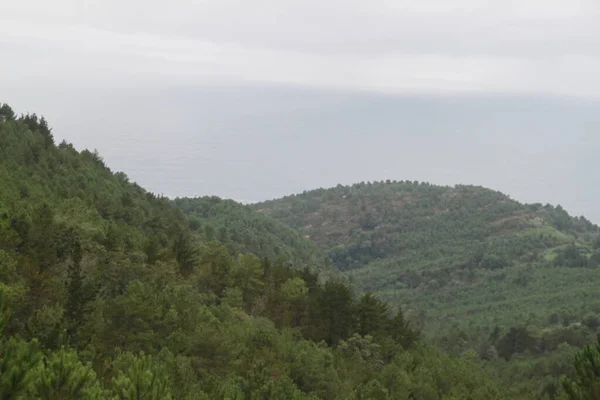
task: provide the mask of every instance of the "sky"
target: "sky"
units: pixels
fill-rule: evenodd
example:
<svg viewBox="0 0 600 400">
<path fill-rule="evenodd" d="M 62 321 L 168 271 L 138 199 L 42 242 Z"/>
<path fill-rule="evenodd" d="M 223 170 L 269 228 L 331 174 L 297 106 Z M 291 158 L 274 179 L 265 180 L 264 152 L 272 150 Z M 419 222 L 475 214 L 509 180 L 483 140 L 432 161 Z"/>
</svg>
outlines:
<svg viewBox="0 0 600 400">
<path fill-rule="evenodd" d="M 600 170 L 595 162 L 600 151 L 600 23 L 600 3 L 596 0 L 454 0 L 368 0 L 271 0 L 174 0 L 167 2 L 128 0 L 24 0 L 0 3 L 0 101 L 8 103 L 18 112 L 42 113 L 53 127 L 56 139 L 70 141 L 78 148 L 98 149 L 112 170 L 121 170 L 147 189 L 170 196 L 217 195 L 251 203 L 313 188 L 371 180 L 404 179 L 428 181 L 435 184 L 476 184 L 503 191 L 519 201 L 560 204 L 570 212 L 600 223 Z"/>
</svg>

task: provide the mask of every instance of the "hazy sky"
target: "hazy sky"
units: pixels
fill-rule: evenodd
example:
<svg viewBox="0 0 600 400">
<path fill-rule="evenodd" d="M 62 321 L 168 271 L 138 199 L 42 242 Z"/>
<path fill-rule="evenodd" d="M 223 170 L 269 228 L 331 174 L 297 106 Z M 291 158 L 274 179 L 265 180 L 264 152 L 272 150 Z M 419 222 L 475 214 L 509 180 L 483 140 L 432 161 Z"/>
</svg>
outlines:
<svg viewBox="0 0 600 400">
<path fill-rule="evenodd" d="M 271 1 L 193 0 L 156 1 L 152 0 L 22 0 L 0 2 L 0 101 L 9 103 L 19 112 L 36 112 L 48 117 L 57 138 L 73 142 L 77 148 L 97 148 L 114 170 L 121 170 L 150 190 L 172 196 L 213 194 L 248 201 L 261 200 L 311 188 L 365 180 L 396 179 L 426 180 L 436 184 L 473 183 L 498 189 L 521 201 L 560 203 L 570 211 L 600 223 L 600 170 L 596 161 L 600 152 L 600 3 L 596 0 L 491 1 L 471 0 L 370 0 L 275 0 Z"/>
</svg>

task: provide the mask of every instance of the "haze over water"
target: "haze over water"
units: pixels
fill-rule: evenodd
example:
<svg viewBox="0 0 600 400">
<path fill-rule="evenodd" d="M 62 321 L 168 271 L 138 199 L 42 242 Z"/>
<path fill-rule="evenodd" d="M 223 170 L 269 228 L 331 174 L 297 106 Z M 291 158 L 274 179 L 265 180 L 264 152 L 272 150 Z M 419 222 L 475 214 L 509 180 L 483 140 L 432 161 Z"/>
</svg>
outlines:
<svg viewBox="0 0 600 400">
<path fill-rule="evenodd" d="M 520 201 L 560 204 L 573 214 L 585 216 L 595 222 L 600 222 L 600 178 L 596 162 L 600 145 L 600 115 L 595 102 L 508 96 L 482 97 L 392 96 L 304 90 L 286 87 L 214 87 L 174 88 L 139 91 L 119 90 L 83 96 L 73 92 L 77 107 L 69 111 L 38 95 L 34 109 L 44 111 L 53 126 L 57 138 L 73 142 L 79 148 L 98 149 L 111 168 L 124 171 L 135 181 L 151 191 L 169 196 L 215 195 L 247 202 L 264 200 L 315 188 L 381 179 L 416 180 L 445 185 L 476 184 L 499 190 Z M 30 102 L 16 98 L 16 110 L 27 110 Z"/>
</svg>

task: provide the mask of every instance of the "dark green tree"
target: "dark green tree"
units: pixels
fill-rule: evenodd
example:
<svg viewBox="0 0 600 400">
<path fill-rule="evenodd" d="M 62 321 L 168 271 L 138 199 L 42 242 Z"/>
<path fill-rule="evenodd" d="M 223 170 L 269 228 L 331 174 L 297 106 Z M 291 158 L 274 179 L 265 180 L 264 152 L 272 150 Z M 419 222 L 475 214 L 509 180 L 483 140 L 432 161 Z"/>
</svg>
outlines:
<svg viewBox="0 0 600 400">
<path fill-rule="evenodd" d="M 355 307 L 356 323 L 357 332 L 361 335 L 375 335 L 383 331 L 387 328 L 388 316 L 389 311 L 388 306 L 379 299 L 370 293 L 365 293 L 359 300 Z"/>
<path fill-rule="evenodd" d="M 0 107 L 0 122 L 14 120 L 15 118 L 15 114 L 11 107 L 7 104 L 1 104 Z"/>
<path fill-rule="evenodd" d="M 37 375 L 36 367 L 38 366 L 42 358 L 42 354 L 37 341 L 26 342 L 12 338 L 6 341 L 0 336 L 0 396 L 0 400 L 10 400 L 24 398 L 33 389 Z M 0 335 L 2 334 L 10 313 L 4 309 L 4 292 L 0 289 Z"/>
<path fill-rule="evenodd" d="M 598 335 L 597 341 L 593 346 L 587 345 L 575 355 L 574 363 L 576 374 L 573 379 L 568 378 L 564 378 L 562 383 L 569 400 L 595 400 L 600 399 L 600 335 Z"/>
<path fill-rule="evenodd" d="M 339 340 L 347 338 L 349 336 L 354 325 L 354 313 L 352 295 L 349 288 L 342 284 L 331 282 L 327 282 L 316 298 L 311 312 L 312 324 L 312 328 L 316 330 L 314 339 L 319 340 L 324 340 L 330 344 L 336 344 Z"/>
<path fill-rule="evenodd" d="M 177 237 L 173 244 L 173 252 L 181 273 L 184 276 L 189 276 L 199 264 L 199 251 L 196 243 L 191 235 L 181 232 Z"/>
<path fill-rule="evenodd" d="M 78 326 L 83 320 L 83 309 L 85 302 L 86 294 L 84 291 L 84 279 L 81 266 L 83 255 L 81 244 L 77 239 L 73 245 L 71 261 L 68 268 L 67 295 L 67 302 L 65 306 L 65 315 L 68 325 L 67 332 L 69 337 L 73 337 Z"/>
</svg>

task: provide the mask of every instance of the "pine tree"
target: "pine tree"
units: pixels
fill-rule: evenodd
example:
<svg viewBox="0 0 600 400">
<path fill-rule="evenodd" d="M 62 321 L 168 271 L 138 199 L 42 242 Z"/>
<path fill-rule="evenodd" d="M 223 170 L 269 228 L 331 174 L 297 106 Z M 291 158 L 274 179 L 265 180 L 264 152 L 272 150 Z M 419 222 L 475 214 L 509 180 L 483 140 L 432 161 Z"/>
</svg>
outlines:
<svg viewBox="0 0 600 400">
<path fill-rule="evenodd" d="M 2 343 L 0 351 L 0 400 L 9 400 L 23 398 L 34 387 L 36 376 L 36 368 L 39 364 L 42 357 L 37 341 L 27 342 L 11 338 L 6 343 Z"/>
<path fill-rule="evenodd" d="M 64 347 L 44 358 L 44 366 L 41 371 L 39 381 L 36 383 L 34 392 L 37 398 L 48 400 L 61 399 L 69 399 L 94 400 L 107 398 L 105 392 L 100 385 L 95 373 L 90 365 L 85 365 L 80 362 L 77 355 L 74 351 L 66 349 Z"/>
<path fill-rule="evenodd" d="M 324 340 L 329 344 L 336 344 L 340 339 L 344 339 L 348 337 L 353 326 L 353 307 L 352 296 L 349 288 L 341 284 L 327 282 L 316 300 L 315 309 L 313 315 L 313 325 L 319 327 L 320 334 L 313 339 L 320 340 Z"/>
<path fill-rule="evenodd" d="M 14 120 L 15 118 L 15 114 L 11 107 L 6 104 L 1 104 L 0 107 L 0 122 Z"/>
<path fill-rule="evenodd" d="M 360 335 L 373 335 L 385 330 L 389 311 L 387 305 L 379 299 L 371 294 L 369 293 L 363 295 L 355 306 L 355 310 L 357 321 L 357 330 Z"/>
<path fill-rule="evenodd" d="M 42 274 L 56 262 L 57 258 L 54 230 L 54 214 L 52 209 L 49 204 L 43 203 L 35 212 L 32 225 L 29 231 L 28 243 L 29 251 L 37 267 L 37 272 Z"/>
<path fill-rule="evenodd" d="M 156 361 L 149 355 L 144 355 L 143 353 L 138 356 L 127 354 L 123 357 L 127 365 L 123 370 L 119 371 L 119 375 L 112 380 L 119 400 L 168 400 L 172 399 L 170 384 L 166 373 Z"/>
<path fill-rule="evenodd" d="M 82 250 L 80 242 L 76 240 L 73 246 L 72 257 L 72 261 L 69 266 L 67 287 L 68 295 L 65 313 L 68 323 L 68 334 L 71 338 L 75 333 L 77 326 L 81 323 L 83 316 L 83 308 L 85 295 L 83 289 L 83 276 L 81 268 L 82 254 Z"/>
<path fill-rule="evenodd" d="M 35 367 L 39 365 L 42 356 L 37 341 L 27 342 L 12 338 L 7 341 L 1 339 L 0 344 L 0 400 L 10 400 L 20 398 L 26 394 L 33 386 L 36 375 Z M 1 335 L 8 319 L 9 313 L 4 309 L 3 292 L 0 290 L 0 333 Z"/>
<path fill-rule="evenodd" d="M 564 388 L 569 400 L 596 400 L 600 398 L 600 333 L 594 346 L 588 345 L 576 354 L 574 364 L 576 372 L 576 376 L 573 380 L 566 378 L 563 381 L 563 388 Z"/>
<path fill-rule="evenodd" d="M 180 233 L 173 244 L 173 252 L 181 273 L 184 276 L 189 276 L 194 270 L 198 264 L 199 256 L 198 248 L 196 246 L 191 235 L 184 233 Z"/>
<path fill-rule="evenodd" d="M 414 342 L 418 340 L 420 334 L 418 329 L 413 328 L 409 322 L 405 319 L 403 311 L 399 309 L 395 316 L 389 321 L 388 326 L 388 332 L 394 341 L 400 344 L 405 349 L 409 348 Z"/>
</svg>

